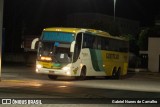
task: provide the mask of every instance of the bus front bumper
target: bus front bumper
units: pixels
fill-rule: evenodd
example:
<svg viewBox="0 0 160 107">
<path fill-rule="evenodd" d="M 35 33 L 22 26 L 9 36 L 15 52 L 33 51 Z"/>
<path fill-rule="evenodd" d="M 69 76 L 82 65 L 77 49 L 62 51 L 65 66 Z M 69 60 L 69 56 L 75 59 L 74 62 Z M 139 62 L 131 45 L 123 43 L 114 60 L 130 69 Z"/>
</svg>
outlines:
<svg viewBox="0 0 160 107">
<path fill-rule="evenodd" d="M 53 75 L 66 76 L 71 76 L 71 71 L 66 69 L 67 70 L 59 69 L 55 69 L 41 68 L 36 68 L 36 73 L 43 74 Z"/>
</svg>

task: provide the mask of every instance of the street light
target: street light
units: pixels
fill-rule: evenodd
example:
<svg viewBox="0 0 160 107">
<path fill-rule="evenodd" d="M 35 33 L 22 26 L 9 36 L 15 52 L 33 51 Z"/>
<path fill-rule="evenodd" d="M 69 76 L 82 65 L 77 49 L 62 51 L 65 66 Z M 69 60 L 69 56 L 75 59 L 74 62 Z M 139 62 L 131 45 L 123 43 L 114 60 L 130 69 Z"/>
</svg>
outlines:
<svg viewBox="0 0 160 107">
<path fill-rule="evenodd" d="M 115 21 L 115 14 L 116 4 L 116 0 L 114 0 L 114 23 Z"/>
</svg>

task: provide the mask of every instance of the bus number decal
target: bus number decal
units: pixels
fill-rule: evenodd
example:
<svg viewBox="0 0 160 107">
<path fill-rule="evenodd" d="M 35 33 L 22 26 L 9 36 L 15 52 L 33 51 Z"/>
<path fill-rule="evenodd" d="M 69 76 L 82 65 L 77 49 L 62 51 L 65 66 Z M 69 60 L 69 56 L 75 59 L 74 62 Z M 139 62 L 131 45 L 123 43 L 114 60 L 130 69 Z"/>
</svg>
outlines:
<svg viewBox="0 0 160 107">
<path fill-rule="evenodd" d="M 113 54 L 107 53 L 106 56 L 107 59 L 119 59 L 119 55 L 117 54 Z"/>
</svg>

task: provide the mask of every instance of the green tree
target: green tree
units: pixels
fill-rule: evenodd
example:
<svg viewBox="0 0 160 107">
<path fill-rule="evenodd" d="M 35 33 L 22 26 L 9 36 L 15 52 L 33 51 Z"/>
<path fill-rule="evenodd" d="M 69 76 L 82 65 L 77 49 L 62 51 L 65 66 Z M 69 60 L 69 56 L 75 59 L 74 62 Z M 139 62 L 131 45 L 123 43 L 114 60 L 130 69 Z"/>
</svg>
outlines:
<svg viewBox="0 0 160 107">
<path fill-rule="evenodd" d="M 130 52 L 135 54 L 137 57 L 139 54 L 139 47 L 137 41 L 137 39 L 135 38 L 136 37 L 130 34 L 125 34 L 127 35 L 121 35 L 121 37 L 123 37 L 129 40 L 129 50 Z"/>
<path fill-rule="evenodd" d="M 144 28 L 146 29 L 141 30 L 140 35 L 139 33 L 138 45 L 141 51 L 142 50 L 148 50 L 148 44 L 149 30 L 151 29 L 148 28 Z"/>
</svg>

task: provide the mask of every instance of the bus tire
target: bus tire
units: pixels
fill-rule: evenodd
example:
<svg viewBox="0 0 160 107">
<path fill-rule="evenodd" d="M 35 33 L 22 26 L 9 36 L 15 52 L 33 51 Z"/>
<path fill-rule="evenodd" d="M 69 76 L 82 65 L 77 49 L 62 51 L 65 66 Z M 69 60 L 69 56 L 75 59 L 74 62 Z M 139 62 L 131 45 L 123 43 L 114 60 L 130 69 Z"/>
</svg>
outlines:
<svg viewBox="0 0 160 107">
<path fill-rule="evenodd" d="M 121 78 L 121 68 L 117 68 L 119 69 L 117 70 L 115 79 L 117 79 L 117 80 Z"/>
<path fill-rule="evenodd" d="M 53 75 L 48 75 L 48 78 L 52 80 L 56 80 L 57 78 L 57 76 Z"/>
<path fill-rule="evenodd" d="M 80 76 L 76 77 L 76 79 L 81 80 L 85 80 L 86 76 L 86 67 L 84 67 L 86 66 L 82 67 L 81 71 Z"/>
<path fill-rule="evenodd" d="M 116 71 L 116 67 L 113 68 L 115 69 L 113 69 L 111 78 L 114 79 L 116 79 L 117 72 Z"/>
</svg>

